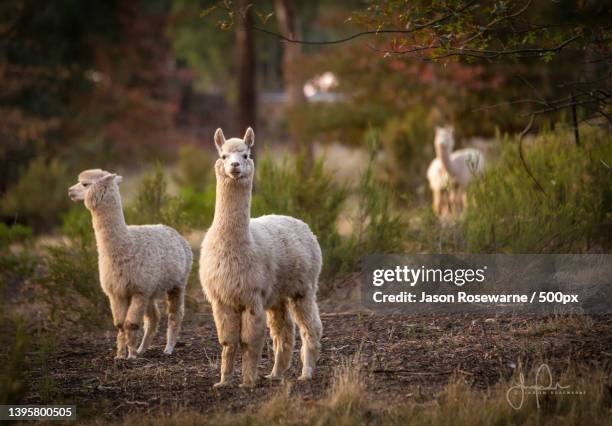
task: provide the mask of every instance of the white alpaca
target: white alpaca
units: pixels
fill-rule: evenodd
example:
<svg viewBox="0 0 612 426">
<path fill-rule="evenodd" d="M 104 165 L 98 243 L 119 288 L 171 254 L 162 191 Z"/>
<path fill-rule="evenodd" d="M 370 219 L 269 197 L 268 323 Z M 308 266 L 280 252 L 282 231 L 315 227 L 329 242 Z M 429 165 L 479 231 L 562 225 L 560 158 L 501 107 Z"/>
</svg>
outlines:
<svg viewBox="0 0 612 426">
<path fill-rule="evenodd" d="M 157 330 L 160 316 L 156 301 L 166 295 L 167 300 L 168 319 L 167 342 L 164 353 L 171 354 L 175 346 L 183 318 L 185 289 L 192 265 L 192 253 L 189 245 L 175 229 L 162 225 L 127 226 L 125 222 L 118 185 L 122 177 L 99 169 L 83 171 L 79 176 L 79 182 L 68 189 L 72 201 L 82 201 L 91 212 L 99 259 L 100 285 L 110 301 L 114 325 L 117 330 L 117 349 L 116 358 L 125 358 L 127 345 L 128 359 L 132 359 L 147 350 Z M 144 318 L 144 334 L 140 347 L 136 348 L 138 330 Z"/>
<path fill-rule="evenodd" d="M 303 366 L 300 379 L 311 379 L 319 352 L 322 329 L 316 298 L 318 279 L 322 264 L 322 254 L 316 238 L 305 223 L 292 217 L 273 215 L 264 216 L 254 219 L 250 218 L 251 197 L 255 163 L 250 157 L 250 150 L 254 143 L 254 133 L 249 127 L 243 139 L 233 138 L 226 141 L 221 128 L 216 131 L 214 138 L 220 157 L 215 164 L 217 184 L 215 212 L 213 222 L 203 241 L 200 262 L 200 280 L 207 298 L 211 302 L 219 340 L 222 347 L 221 378 L 215 386 L 226 385 L 233 371 L 236 350 L 240 345 L 242 353 L 242 386 L 252 387 L 258 378 L 257 369 L 265 339 L 266 316 L 272 338 L 275 360 L 269 379 L 280 379 L 290 366 L 294 342 L 294 319 L 298 324 L 302 340 L 301 358 Z"/>
<path fill-rule="evenodd" d="M 473 148 L 462 149 L 453 152 L 454 142 L 454 131 L 452 127 L 437 127 L 434 143 L 436 153 L 436 157 L 431 163 L 428 169 L 427 174 L 433 196 L 433 210 L 438 216 L 447 213 L 447 208 L 458 206 L 460 210 L 467 206 L 466 194 L 466 188 L 474 177 L 479 175 L 483 172 L 485 164 L 484 155 L 480 150 Z"/>
</svg>

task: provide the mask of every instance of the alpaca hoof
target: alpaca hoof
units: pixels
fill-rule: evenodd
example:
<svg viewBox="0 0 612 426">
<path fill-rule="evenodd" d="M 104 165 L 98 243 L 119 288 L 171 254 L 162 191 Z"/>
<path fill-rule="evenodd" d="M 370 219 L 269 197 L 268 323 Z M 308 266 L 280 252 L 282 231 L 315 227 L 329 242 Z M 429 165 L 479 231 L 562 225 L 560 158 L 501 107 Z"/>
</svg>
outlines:
<svg viewBox="0 0 612 426">
<path fill-rule="evenodd" d="M 139 348 L 137 351 L 137 355 L 141 355 L 148 350 L 146 349 L 148 348 Z"/>
<path fill-rule="evenodd" d="M 173 348 L 171 347 L 166 347 L 163 352 L 163 353 L 167 355 L 171 355 L 173 352 Z"/>
<path fill-rule="evenodd" d="M 302 372 L 301 376 L 297 379 L 301 381 L 311 380 L 313 375 L 313 368 L 305 368 Z"/>
<path fill-rule="evenodd" d="M 213 383 L 213 388 L 218 389 L 216 388 L 220 388 L 227 387 L 229 385 L 229 381 L 221 381 L 214 384 Z"/>
<path fill-rule="evenodd" d="M 280 381 L 284 378 L 283 377 L 282 375 L 274 374 L 271 373 L 271 374 L 265 376 L 268 380 L 273 381 Z"/>
<path fill-rule="evenodd" d="M 126 356 L 124 355 L 116 355 L 114 358 L 114 360 L 119 361 L 125 360 L 126 358 Z"/>
<path fill-rule="evenodd" d="M 137 359 L 137 355 L 133 354 L 129 354 L 127 358 L 129 360 L 133 360 Z"/>
</svg>

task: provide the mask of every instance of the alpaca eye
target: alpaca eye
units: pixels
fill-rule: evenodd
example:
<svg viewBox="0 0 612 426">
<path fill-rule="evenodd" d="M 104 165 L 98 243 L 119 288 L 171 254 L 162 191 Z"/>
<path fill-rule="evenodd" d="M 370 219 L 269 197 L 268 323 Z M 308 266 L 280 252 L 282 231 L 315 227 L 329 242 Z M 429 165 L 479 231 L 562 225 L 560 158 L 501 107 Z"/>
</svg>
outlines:
<svg viewBox="0 0 612 426">
<path fill-rule="evenodd" d="M 91 183 L 82 183 L 83 187 L 88 187 L 90 184 Z"/>
<path fill-rule="evenodd" d="M 248 157 L 248 154 L 245 154 L 243 155 L 244 159 L 248 159 L 249 155 Z"/>
<path fill-rule="evenodd" d="M 223 155 L 220 157 L 224 160 L 227 159 L 227 155 Z"/>
</svg>

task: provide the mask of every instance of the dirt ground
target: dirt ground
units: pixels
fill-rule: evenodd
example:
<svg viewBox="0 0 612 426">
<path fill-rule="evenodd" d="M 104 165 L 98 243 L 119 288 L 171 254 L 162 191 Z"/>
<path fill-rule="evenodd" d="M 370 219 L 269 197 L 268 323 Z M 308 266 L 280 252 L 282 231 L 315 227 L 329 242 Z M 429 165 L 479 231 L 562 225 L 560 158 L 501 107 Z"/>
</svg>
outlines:
<svg viewBox="0 0 612 426">
<path fill-rule="evenodd" d="M 498 318 L 456 316 L 448 317 L 385 316 L 368 313 L 351 313 L 328 312 L 322 315 L 324 330 L 322 354 L 313 381 L 309 383 L 298 382 L 299 364 L 299 337 L 288 380 L 292 394 L 306 400 L 321 399 L 328 391 L 335 369 L 347 358 L 357 354 L 364 365 L 367 388 L 373 399 L 391 403 L 432 397 L 453 376 L 463 377 L 475 387 L 484 389 L 504 377 L 509 377 L 517 366 L 546 361 L 556 376 L 572 365 L 595 363 L 609 367 L 612 356 L 612 316 L 557 318 L 502 317 Z M 30 391 L 24 404 L 43 403 L 39 385 L 50 376 L 54 401 L 76 405 L 79 419 L 103 416 L 112 421 L 134 413 L 171 413 L 182 409 L 209 412 L 220 410 L 236 411 L 256 407 L 284 388 L 283 384 L 261 379 L 257 387 L 251 390 L 238 389 L 240 374 L 235 375 L 232 386 L 216 390 L 211 387 L 218 379 L 220 350 L 211 314 L 200 314 L 185 322 L 180 342 L 172 356 L 162 355 L 165 327 L 163 323 L 154 345 L 142 358 L 134 361 L 114 361 L 114 334 L 111 330 L 74 335 L 69 333 L 57 337 L 54 352 L 43 368 L 34 369 L 29 374 Z M 268 340 L 260 366 L 260 375 L 267 374 L 272 368 L 271 345 Z"/>
</svg>

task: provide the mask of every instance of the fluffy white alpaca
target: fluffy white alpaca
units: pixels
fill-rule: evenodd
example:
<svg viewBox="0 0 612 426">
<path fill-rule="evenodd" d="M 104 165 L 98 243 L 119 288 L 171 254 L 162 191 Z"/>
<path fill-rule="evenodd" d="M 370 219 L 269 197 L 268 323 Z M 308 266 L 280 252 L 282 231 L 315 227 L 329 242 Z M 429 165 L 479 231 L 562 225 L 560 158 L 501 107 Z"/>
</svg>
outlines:
<svg viewBox="0 0 612 426">
<path fill-rule="evenodd" d="M 294 320 L 298 324 L 302 341 L 301 355 L 302 365 L 301 379 L 311 379 L 319 351 L 322 328 L 316 298 L 318 279 L 322 264 L 322 255 L 317 239 L 304 222 L 288 216 L 271 215 L 250 219 L 251 197 L 254 173 L 254 163 L 250 156 L 250 149 L 254 143 L 254 133 L 249 127 L 243 139 L 233 138 L 226 141 L 221 128 L 216 131 L 214 138 L 220 157 L 215 164 L 217 184 L 214 220 L 203 241 L 200 262 L 200 280 L 207 298 L 211 302 L 219 340 L 222 348 L 221 379 L 215 386 L 225 386 L 233 371 L 236 350 L 240 345 L 242 354 L 242 386 L 252 387 L 258 378 L 257 369 L 265 339 L 266 316 L 272 338 L 275 360 L 269 379 L 280 379 L 290 365 L 294 342 Z"/>
<path fill-rule="evenodd" d="M 183 318 L 185 288 L 192 265 L 192 253 L 189 245 L 175 229 L 162 225 L 127 226 L 125 222 L 118 185 L 122 177 L 99 169 L 83 171 L 79 176 L 79 182 L 68 189 L 72 201 L 82 201 L 91 213 L 98 252 L 101 287 L 109 299 L 112 312 L 114 325 L 117 330 L 117 358 L 125 358 L 127 346 L 129 360 L 147 350 L 157 330 L 160 316 L 156 301 L 166 295 L 167 301 L 168 320 L 167 341 L 164 353 L 171 354 L 175 346 Z M 138 332 L 144 316 L 144 335 L 140 346 L 136 350 Z"/>
<path fill-rule="evenodd" d="M 434 143 L 436 156 L 428 168 L 427 175 L 433 195 L 433 210 L 438 215 L 446 214 L 446 207 L 457 205 L 464 209 L 467 203 L 466 196 L 466 188 L 474 177 L 480 175 L 484 169 L 485 164 L 484 155 L 479 149 L 469 148 L 453 151 L 454 143 L 454 131 L 452 127 L 437 127 Z"/>
</svg>

